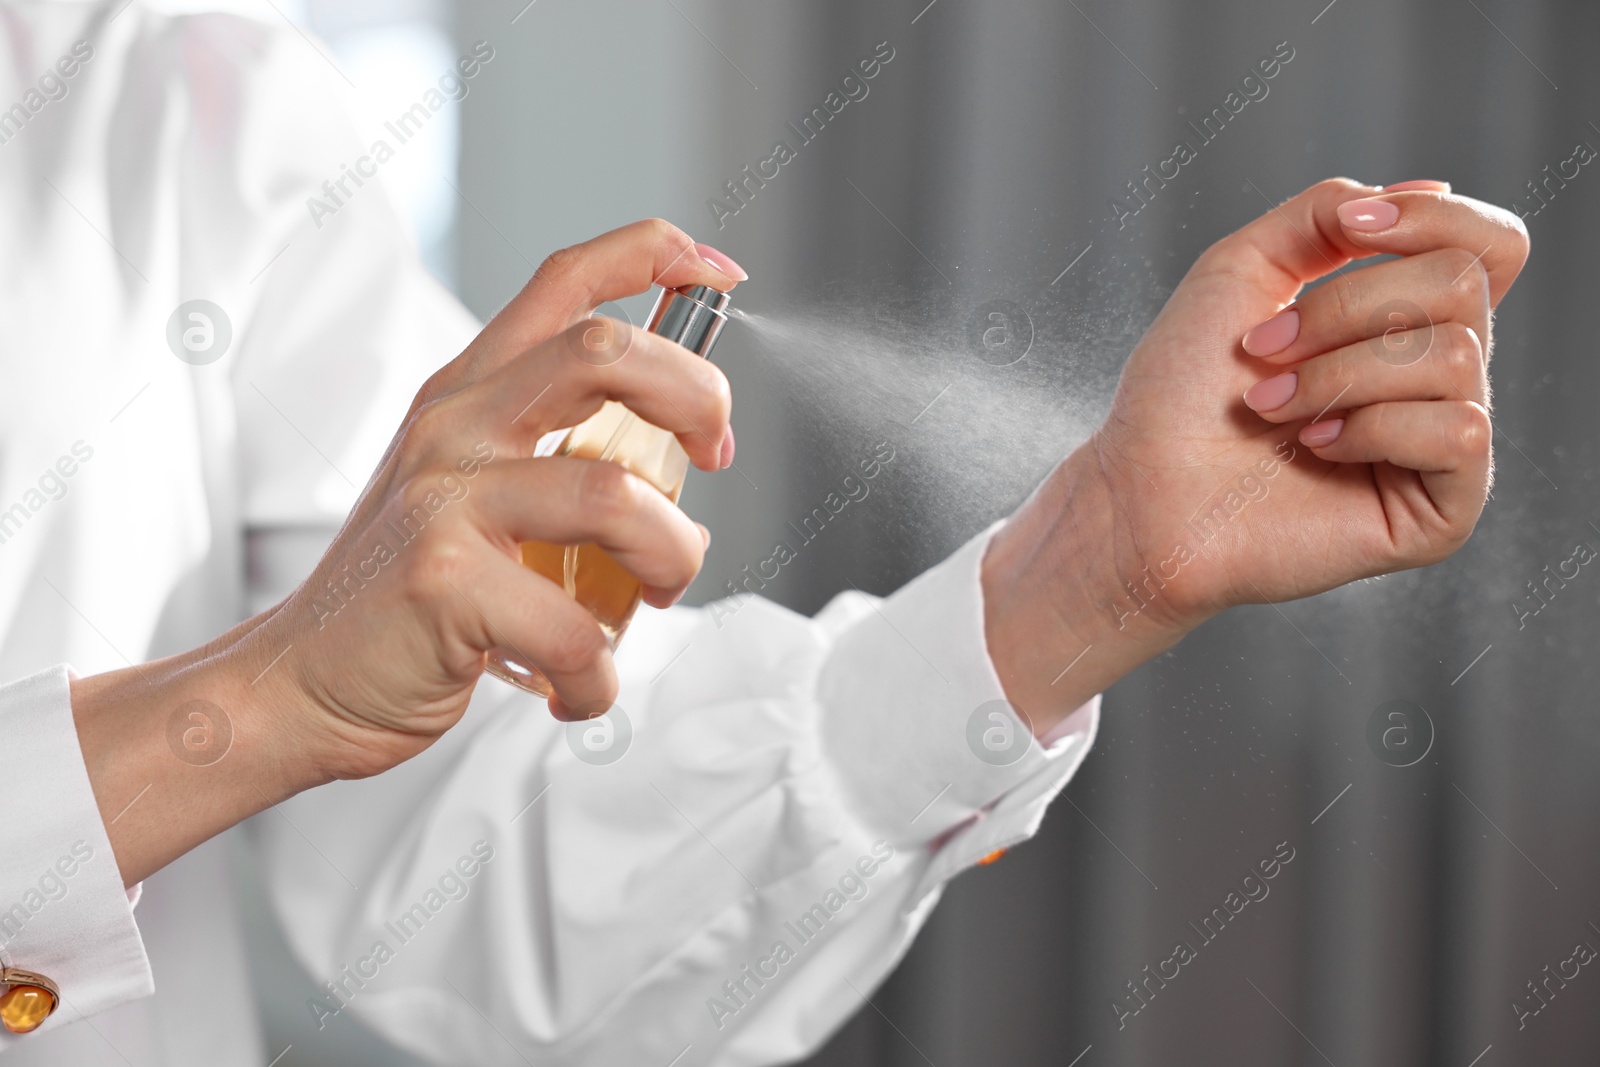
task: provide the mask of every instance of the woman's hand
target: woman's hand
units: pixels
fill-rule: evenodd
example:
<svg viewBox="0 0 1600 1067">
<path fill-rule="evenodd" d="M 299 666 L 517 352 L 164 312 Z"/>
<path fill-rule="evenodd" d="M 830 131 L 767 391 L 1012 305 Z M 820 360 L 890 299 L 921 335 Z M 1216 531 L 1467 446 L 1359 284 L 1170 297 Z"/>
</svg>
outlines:
<svg viewBox="0 0 1600 1067">
<path fill-rule="evenodd" d="M 1097 433 L 1058 468 L 995 541 L 984 564 L 990 644 L 1009 695 L 1042 728 L 1224 607 L 1310 596 L 1354 579 L 1437 562 L 1465 543 L 1485 502 L 1492 471 L 1488 370 L 1492 310 L 1516 278 L 1529 252 L 1526 230 L 1511 213 L 1452 194 L 1441 183 L 1417 182 L 1382 189 L 1332 179 L 1308 190 L 1210 248 L 1189 272 L 1125 365 L 1110 414 Z M 1403 257 L 1352 272 L 1349 262 L 1381 252 Z M 1337 272 L 1324 285 L 1302 293 L 1307 282 Z M 1090 648 L 1066 676 L 1061 670 Z"/>
<path fill-rule="evenodd" d="M 580 423 L 611 399 L 675 434 L 696 466 L 712 471 L 729 465 L 733 453 L 728 382 L 713 364 L 654 334 L 591 315 L 598 305 L 660 285 L 731 288 L 745 276 L 731 261 L 661 221 L 638 223 L 552 256 L 472 344 L 426 383 L 360 499 L 312 577 L 281 604 L 191 654 L 73 682 L 73 704 L 84 754 L 124 878 L 131 884 L 218 831 L 275 801 L 330 779 L 374 775 L 418 753 L 459 720 L 494 648 L 540 669 L 556 687 L 552 710 L 611 705 L 618 687 L 607 640 L 591 615 L 560 588 L 520 565 L 519 544 L 530 540 L 599 544 L 644 584 L 646 601 L 663 607 L 679 597 L 699 571 L 709 536 L 654 487 L 615 464 L 567 457 L 532 457 L 541 435 Z M 167 732 L 183 708 L 195 708 L 197 730 L 229 727 L 226 761 L 174 759 Z"/>
<path fill-rule="evenodd" d="M 646 221 L 554 255 L 465 351 L 430 379 L 344 528 L 311 578 L 252 635 L 255 654 L 295 647 L 280 668 L 280 683 L 309 698 L 313 721 L 331 736 L 325 766 L 340 778 L 374 774 L 414 755 L 458 720 L 493 648 L 544 671 L 558 692 L 553 709 L 610 707 L 618 686 L 607 639 L 590 613 L 554 584 L 521 565 L 520 542 L 597 543 L 644 584 L 646 602 L 663 607 L 676 601 L 699 571 L 708 536 L 656 488 L 613 463 L 566 457 L 530 458 L 544 433 L 577 425 L 612 399 L 675 435 L 699 468 L 719 471 L 731 458 L 730 391 L 718 367 L 653 333 L 589 316 L 597 305 L 650 287 L 707 284 L 726 291 L 738 281 L 703 258 L 687 235 L 665 223 Z"/>
</svg>

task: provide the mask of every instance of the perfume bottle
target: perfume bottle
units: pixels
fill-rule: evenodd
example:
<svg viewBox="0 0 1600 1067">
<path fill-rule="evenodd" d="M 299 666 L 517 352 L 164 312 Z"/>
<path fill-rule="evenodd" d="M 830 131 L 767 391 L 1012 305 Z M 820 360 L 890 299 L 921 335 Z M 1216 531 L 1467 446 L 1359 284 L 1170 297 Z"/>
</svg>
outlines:
<svg viewBox="0 0 1600 1067">
<path fill-rule="evenodd" d="M 596 414 L 563 435 L 552 435 L 538 454 L 568 456 L 618 463 L 677 503 L 689 468 L 689 458 L 674 435 L 643 420 L 620 403 L 608 400 Z M 527 541 L 520 546 L 522 564 L 560 586 L 594 615 L 615 650 L 642 599 L 642 584 L 595 543 L 568 545 Z M 709 355 L 727 320 L 728 294 L 703 286 L 661 290 L 645 327 L 704 357 Z M 519 663 L 508 649 L 496 649 L 489 654 L 487 671 L 510 684 L 544 697 L 554 691 L 545 676 L 530 664 Z"/>
</svg>

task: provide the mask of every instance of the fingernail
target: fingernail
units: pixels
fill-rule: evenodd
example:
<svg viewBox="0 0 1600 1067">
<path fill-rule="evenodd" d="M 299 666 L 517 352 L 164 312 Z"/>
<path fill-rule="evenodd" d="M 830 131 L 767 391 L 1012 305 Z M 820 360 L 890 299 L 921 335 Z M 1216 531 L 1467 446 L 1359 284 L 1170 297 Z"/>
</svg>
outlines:
<svg viewBox="0 0 1600 1067">
<path fill-rule="evenodd" d="M 746 281 L 749 276 L 734 260 L 718 250 L 708 245 L 698 243 L 694 246 L 702 259 L 735 281 Z"/>
<path fill-rule="evenodd" d="M 1375 199 L 1361 199 L 1340 204 L 1336 211 L 1341 221 L 1347 228 L 1360 232 L 1372 232 L 1384 230 L 1394 225 L 1399 217 L 1399 207 L 1389 202 Z"/>
<path fill-rule="evenodd" d="M 1300 433 L 1300 440 L 1309 447 L 1321 447 L 1331 444 L 1340 436 L 1345 420 L 1340 418 L 1315 423 L 1307 426 Z"/>
<path fill-rule="evenodd" d="M 1243 394 L 1243 399 L 1247 405 L 1257 412 L 1271 411 L 1283 406 L 1293 397 L 1297 387 L 1297 373 L 1289 372 L 1256 383 Z"/>
<path fill-rule="evenodd" d="M 733 462 L 736 446 L 733 428 L 730 424 L 720 447 L 720 460 L 722 469 L 727 469 Z"/>
<path fill-rule="evenodd" d="M 1452 187 L 1448 182 L 1429 180 L 1411 180 L 1382 187 L 1384 192 L 1413 191 L 1417 190 L 1450 192 Z"/>
<path fill-rule="evenodd" d="M 1300 327 L 1300 314 L 1297 309 L 1290 308 L 1248 331 L 1242 342 L 1245 351 L 1250 355 L 1258 357 L 1270 356 L 1286 349 L 1296 340 Z"/>
<path fill-rule="evenodd" d="M 703 524 L 696 522 L 696 525 L 702 534 L 704 548 L 708 550 L 711 540 L 711 534 L 709 528 Z"/>
</svg>

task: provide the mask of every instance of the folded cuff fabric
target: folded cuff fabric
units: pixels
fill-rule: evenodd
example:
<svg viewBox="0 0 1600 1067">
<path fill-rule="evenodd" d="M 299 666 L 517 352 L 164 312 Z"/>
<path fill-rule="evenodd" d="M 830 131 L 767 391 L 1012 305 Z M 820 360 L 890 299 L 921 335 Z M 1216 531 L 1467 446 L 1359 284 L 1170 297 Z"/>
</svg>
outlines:
<svg viewBox="0 0 1600 1067">
<path fill-rule="evenodd" d="M 43 974 L 60 986 L 61 1002 L 40 1033 L 154 991 L 151 970 L 132 912 L 138 892 L 125 889 L 81 754 L 70 701 L 70 668 L 59 665 L 0 687 L 0 776 L 16 817 L 0 824 L 0 963 Z M 0 1050 L 30 1038 L 0 1032 Z"/>
</svg>

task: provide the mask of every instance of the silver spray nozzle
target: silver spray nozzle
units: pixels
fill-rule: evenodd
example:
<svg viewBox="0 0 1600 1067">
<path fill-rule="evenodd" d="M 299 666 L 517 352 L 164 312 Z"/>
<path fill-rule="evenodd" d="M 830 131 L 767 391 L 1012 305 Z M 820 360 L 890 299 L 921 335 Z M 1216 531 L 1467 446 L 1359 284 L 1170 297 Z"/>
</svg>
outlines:
<svg viewBox="0 0 1600 1067">
<path fill-rule="evenodd" d="M 673 289 L 662 289 L 646 324 L 646 330 L 665 337 L 702 356 L 708 357 L 728 319 L 729 294 L 703 285 Z"/>
</svg>

